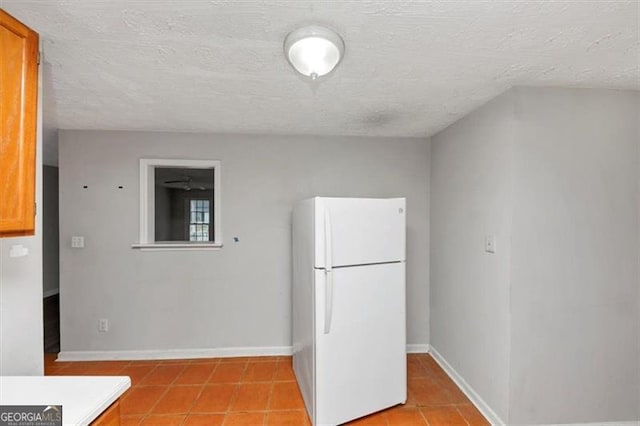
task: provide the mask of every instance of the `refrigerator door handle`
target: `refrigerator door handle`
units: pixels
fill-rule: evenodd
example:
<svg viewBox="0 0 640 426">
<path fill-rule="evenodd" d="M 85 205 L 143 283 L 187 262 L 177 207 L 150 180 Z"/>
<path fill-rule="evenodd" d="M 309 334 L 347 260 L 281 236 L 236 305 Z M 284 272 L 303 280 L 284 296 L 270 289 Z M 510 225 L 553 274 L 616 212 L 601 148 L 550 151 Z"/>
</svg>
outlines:
<svg viewBox="0 0 640 426">
<path fill-rule="evenodd" d="M 324 330 L 324 334 L 329 334 L 331 328 L 333 308 L 333 274 L 331 271 L 325 270 L 325 315 Z"/>
<path fill-rule="evenodd" d="M 332 238 L 331 219 L 329 209 L 324 209 L 324 223 L 325 245 L 325 310 L 324 333 L 329 334 L 331 327 L 333 307 L 333 285 L 332 262 Z"/>
</svg>

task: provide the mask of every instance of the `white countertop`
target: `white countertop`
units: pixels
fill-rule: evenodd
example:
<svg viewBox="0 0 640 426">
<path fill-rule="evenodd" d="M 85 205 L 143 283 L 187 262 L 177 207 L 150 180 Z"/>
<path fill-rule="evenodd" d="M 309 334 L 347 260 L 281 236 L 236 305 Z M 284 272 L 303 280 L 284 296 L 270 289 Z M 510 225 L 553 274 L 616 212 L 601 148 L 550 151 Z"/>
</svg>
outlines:
<svg viewBox="0 0 640 426">
<path fill-rule="evenodd" d="M 63 425 L 80 426 L 88 425 L 122 395 L 131 385 L 130 377 L 125 376 L 0 376 L 0 405 L 62 405 Z"/>
</svg>

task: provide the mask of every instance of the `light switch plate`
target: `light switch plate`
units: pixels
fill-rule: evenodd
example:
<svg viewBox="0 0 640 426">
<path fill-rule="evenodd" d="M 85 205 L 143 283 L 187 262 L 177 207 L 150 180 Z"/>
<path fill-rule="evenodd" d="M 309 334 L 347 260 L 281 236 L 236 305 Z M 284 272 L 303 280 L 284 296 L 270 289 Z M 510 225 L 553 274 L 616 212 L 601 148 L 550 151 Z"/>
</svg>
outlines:
<svg viewBox="0 0 640 426">
<path fill-rule="evenodd" d="M 71 241 L 71 247 L 74 248 L 84 248 L 84 237 L 82 236 L 72 236 Z"/>
<path fill-rule="evenodd" d="M 485 238 L 485 252 L 490 253 L 495 253 L 496 251 L 496 239 L 495 235 L 487 235 Z"/>
<path fill-rule="evenodd" d="M 10 247 L 9 253 L 9 257 L 11 258 L 15 258 L 27 256 L 30 250 L 22 245 L 15 245 Z"/>
</svg>

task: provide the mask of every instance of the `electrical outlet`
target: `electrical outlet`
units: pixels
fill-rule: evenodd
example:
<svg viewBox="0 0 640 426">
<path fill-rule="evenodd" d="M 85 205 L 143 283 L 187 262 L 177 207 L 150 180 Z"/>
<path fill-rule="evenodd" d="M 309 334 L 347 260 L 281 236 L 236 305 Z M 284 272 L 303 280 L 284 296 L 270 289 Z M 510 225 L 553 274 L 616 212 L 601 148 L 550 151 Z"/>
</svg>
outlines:
<svg viewBox="0 0 640 426">
<path fill-rule="evenodd" d="M 104 319 L 99 319 L 99 332 L 108 332 L 109 328 L 109 323 L 108 319 L 106 319 L 102 318 Z"/>
<path fill-rule="evenodd" d="M 493 235 L 487 235 L 485 238 L 485 252 L 490 253 L 495 253 L 496 251 L 496 237 Z"/>
</svg>

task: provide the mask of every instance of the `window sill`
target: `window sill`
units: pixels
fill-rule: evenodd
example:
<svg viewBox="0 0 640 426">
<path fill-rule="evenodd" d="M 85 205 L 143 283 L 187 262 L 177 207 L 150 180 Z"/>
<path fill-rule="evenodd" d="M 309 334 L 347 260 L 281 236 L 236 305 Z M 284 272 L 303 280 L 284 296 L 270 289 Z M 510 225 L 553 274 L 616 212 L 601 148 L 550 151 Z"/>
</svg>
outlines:
<svg viewBox="0 0 640 426">
<path fill-rule="evenodd" d="M 223 247 L 222 243 L 137 243 L 130 246 L 134 249 L 138 249 L 142 251 L 178 251 L 211 250 L 218 250 Z"/>
</svg>

